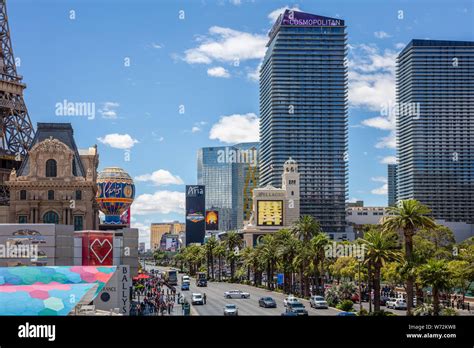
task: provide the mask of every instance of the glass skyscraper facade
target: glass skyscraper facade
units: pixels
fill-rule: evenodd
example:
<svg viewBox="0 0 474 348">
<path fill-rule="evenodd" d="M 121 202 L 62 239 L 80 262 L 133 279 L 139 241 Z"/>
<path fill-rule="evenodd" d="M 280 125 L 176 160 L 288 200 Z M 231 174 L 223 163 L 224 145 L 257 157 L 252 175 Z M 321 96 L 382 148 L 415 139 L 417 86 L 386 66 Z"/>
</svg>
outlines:
<svg viewBox="0 0 474 348">
<path fill-rule="evenodd" d="M 343 20 L 294 11 L 286 10 L 279 18 L 271 31 L 267 50 L 260 72 L 260 187 L 269 184 L 280 188 L 283 164 L 290 156 L 298 162 L 300 175 L 301 215 L 310 215 L 319 220 L 324 231 L 329 233 L 345 232 L 345 204 L 347 189 L 347 142 L 348 132 L 347 99 L 346 28 Z"/>
<path fill-rule="evenodd" d="M 448 221 L 474 223 L 474 46 L 474 42 L 427 40 L 412 40 L 397 57 L 397 100 L 398 108 L 397 125 L 398 173 L 398 200 L 415 198 L 431 208 L 433 217 Z"/>
<path fill-rule="evenodd" d="M 397 201 L 397 164 L 388 164 L 388 169 L 387 167 L 388 175 L 388 206 L 395 206 Z"/>
<path fill-rule="evenodd" d="M 258 186 L 258 155 L 259 143 L 255 142 L 251 143 L 242 143 L 231 146 L 209 147 L 198 149 L 197 164 L 198 185 L 206 185 L 206 210 L 217 210 L 219 213 L 219 230 L 224 231 L 239 229 L 243 227 L 243 221 L 248 220 L 252 209 L 252 197 L 253 189 Z"/>
</svg>

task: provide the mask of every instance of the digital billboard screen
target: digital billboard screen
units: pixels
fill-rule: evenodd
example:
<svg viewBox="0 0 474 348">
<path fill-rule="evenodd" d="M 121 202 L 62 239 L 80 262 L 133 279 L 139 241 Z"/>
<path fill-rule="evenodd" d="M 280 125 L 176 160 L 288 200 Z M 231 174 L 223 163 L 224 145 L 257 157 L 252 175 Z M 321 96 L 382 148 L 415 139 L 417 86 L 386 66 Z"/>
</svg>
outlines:
<svg viewBox="0 0 474 348">
<path fill-rule="evenodd" d="M 283 226 L 283 200 L 259 200 L 257 203 L 257 226 Z"/>
<path fill-rule="evenodd" d="M 212 210 L 208 211 L 206 211 L 206 216 L 205 220 L 206 226 L 206 231 L 214 231 L 219 229 L 218 226 L 218 211 Z"/>
<path fill-rule="evenodd" d="M 185 210 L 186 218 L 186 245 L 193 243 L 197 243 L 201 244 L 204 242 L 205 232 L 205 185 L 186 185 L 186 206 Z"/>
</svg>

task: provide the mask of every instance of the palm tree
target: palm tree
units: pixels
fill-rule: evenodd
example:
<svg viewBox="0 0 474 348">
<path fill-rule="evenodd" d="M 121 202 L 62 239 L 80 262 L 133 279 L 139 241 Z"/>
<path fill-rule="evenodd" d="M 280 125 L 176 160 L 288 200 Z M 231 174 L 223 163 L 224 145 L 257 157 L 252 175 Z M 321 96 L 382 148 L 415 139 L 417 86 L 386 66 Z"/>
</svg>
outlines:
<svg viewBox="0 0 474 348">
<path fill-rule="evenodd" d="M 310 248 L 312 252 L 313 258 L 313 263 L 315 284 L 317 289 L 324 288 L 323 280 L 323 276 L 324 272 L 323 268 L 325 257 L 325 248 L 330 242 L 330 240 L 326 234 L 320 233 L 313 237 L 310 241 Z"/>
<path fill-rule="evenodd" d="M 274 288 L 273 283 L 274 273 L 276 265 L 278 258 L 277 252 L 278 250 L 278 246 L 276 238 L 272 234 L 268 234 L 263 237 L 261 250 L 261 254 L 262 259 L 266 266 L 267 283 L 267 287 L 270 291 Z"/>
<path fill-rule="evenodd" d="M 218 241 L 215 236 L 211 236 L 206 242 L 205 245 L 207 260 L 207 278 L 210 278 L 210 274 L 212 279 L 214 279 L 214 255 L 215 249 L 218 245 Z"/>
<path fill-rule="evenodd" d="M 226 255 L 226 251 L 225 246 L 223 242 L 219 242 L 217 246 L 216 246 L 214 250 L 214 254 L 218 259 L 218 280 L 221 281 L 222 271 L 222 260 L 225 256 Z"/>
<path fill-rule="evenodd" d="M 319 222 L 311 216 L 305 215 L 306 216 L 301 216 L 299 220 L 295 224 L 292 229 L 293 234 L 299 239 L 305 243 L 308 243 L 312 237 L 322 232 Z"/>
<path fill-rule="evenodd" d="M 385 232 L 377 229 L 373 229 L 365 233 L 365 238 L 360 240 L 360 241 L 365 248 L 365 255 L 364 257 L 366 264 L 370 262 L 373 267 L 373 279 L 372 277 L 374 293 L 374 312 L 380 312 L 380 281 L 381 268 L 388 262 L 395 261 L 400 259 L 400 255 L 397 249 L 398 246 L 397 235 L 391 232 Z"/>
<path fill-rule="evenodd" d="M 432 287 L 433 303 L 433 315 L 438 316 L 440 311 L 439 298 L 439 292 L 443 290 L 449 289 L 451 285 L 451 274 L 448 268 L 448 265 L 445 260 L 430 259 L 427 263 L 419 268 L 418 274 L 418 278 L 420 282 L 423 287 Z"/>
<path fill-rule="evenodd" d="M 308 278 L 310 271 L 308 265 L 311 265 L 312 255 L 310 248 L 302 242 L 298 241 L 297 253 L 293 261 L 294 268 L 298 270 L 300 286 L 300 294 L 305 297 L 309 295 L 309 283 Z"/>
<path fill-rule="evenodd" d="M 275 235 L 276 240 L 278 245 L 277 252 L 278 259 L 284 275 L 284 292 L 289 294 L 293 286 L 292 276 L 294 272 L 293 261 L 297 253 L 298 249 L 298 241 L 288 229 L 280 229 Z"/>
<path fill-rule="evenodd" d="M 235 251 L 238 247 L 239 249 L 243 246 L 243 241 L 241 237 L 237 232 L 231 231 L 227 233 L 227 236 L 225 240 L 225 243 L 227 251 L 227 260 L 228 260 L 230 264 L 231 280 L 232 282 L 234 280 L 235 270 L 235 266 L 236 262 L 239 258 L 239 254 Z"/>
<path fill-rule="evenodd" d="M 387 232 L 392 232 L 403 233 L 405 241 L 405 259 L 409 264 L 413 264 L 413 237 L 419 229 L 430 229 L 435 228 L 436 224 L 434 220 L 426 215 L 430 213 L 430 209 L 416 200 L 411 199 L 400 201 L 398 207 L 389 207 L 388 210 L 389 215 L 383 218 L 382 223 L 383 230 Z M 409 274 L 406 281 L 407 301 L 407 316 L 412 314 L 414 294 L 414 276 Z"/>
</svg>

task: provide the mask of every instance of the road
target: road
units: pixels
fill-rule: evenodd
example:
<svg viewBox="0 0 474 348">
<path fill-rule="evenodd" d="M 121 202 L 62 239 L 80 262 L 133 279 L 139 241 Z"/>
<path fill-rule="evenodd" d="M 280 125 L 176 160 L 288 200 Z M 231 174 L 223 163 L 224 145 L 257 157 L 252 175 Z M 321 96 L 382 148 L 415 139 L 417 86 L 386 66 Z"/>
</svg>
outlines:
<svg viewBox="0 0 474 348">
<path fill-rule="evenodd" d="M 285 310 L 283 301 L 286 295 L 268 290 L 246 285 L 222 282 L 208 282 L 208 287 L 197 287 L 195 284 L 195 279 L 191 279 L 190 291 L 181 292 L 187 299 L 190 304 L 192 293 L 205 293 L 207 300 L 205 305 L 196 305 L 192 306 L 192 314 L 205 316 L 212 315 L 223 315 L 223 309 L 226 304 L 235 304 L 238 308 L 239 315 L 254 316 L 262 316 L 273 315 L 280 316 Z M 337 315 L 340 311 L 332 308 L 326 309 L 314 309 L 310 307 L 309 301 L 301 299 L 307 310 L 309 315 L 330 316 Z M 228 299 L 224 298 L 224 292 L 230 290 L 241 290 L 250 293 L 250 299 Z M 277 302 L 277 308 L 267 308 L 259 307 L 258 300 L 262 297 L 268 296 L 272 297 Z M 177 291 L 181 290 L 181 276 L 184 274 L 178 274 L 178 282 Z M 164 270 L 167 268 L 159 267 L 151 267 L 147 264 L 147 269 L 153 268 L 155 269 Z"/>
</svg>

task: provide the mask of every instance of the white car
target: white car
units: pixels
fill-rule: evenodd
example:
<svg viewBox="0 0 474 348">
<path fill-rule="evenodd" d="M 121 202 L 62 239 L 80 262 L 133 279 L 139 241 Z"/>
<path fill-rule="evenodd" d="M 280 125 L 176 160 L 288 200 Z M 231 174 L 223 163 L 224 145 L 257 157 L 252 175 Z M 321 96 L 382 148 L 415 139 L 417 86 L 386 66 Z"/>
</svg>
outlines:
<svg viewBox="0 0 474 348">
<path fill-rule="evenodd" d="M 299 303 L 300 302 L 297 298 L 292 295 L 289 295 L 288 297 L 284 299 L 284 306 L 287 307 L 287 306 L 295 303 Z"/>
<path fill-rule="evenodd" d="M 394 308 L 395 303 L 397 299 L 392 297 L 393 298 L 389 298 L 386 302 L 386 308 Z"/>
<path fill-rule="evenodd" d="M 244 292 L 240 290 L 229 290 L 224 293 L 224 297 L 229 299 L 232 298 L 250 298 L 250 294 L 246 292 Z"/>
<path fill-rule="evenodd" d="M 407 308 L 407 304 L 405 299 L 402 299 L 398 298 L 394 303 L 393 309 L 406 310 Z"/>
<path fill-rule="evenodd" d="M 203 296 L 201 293 L 193 293 L 192 296 L 192 303 L 193 305 L 197 304 L 204 305 L 204 301 Z"/>
<path fill-rule="evenodd" d="M 238 307 L 234 304 L 226 304 L 224 308 L 224 316 L 238 316 Z"/>
<path fill-rule="evenodd" d="M 328 305 L 323 296 L 312 296 L 310 300 L 310 305 L 312 308 L 321 309 L 328 309 Z"/>
</svg>

